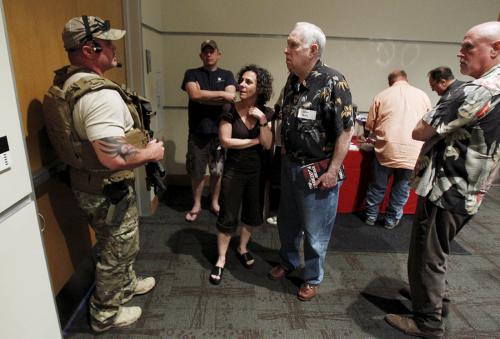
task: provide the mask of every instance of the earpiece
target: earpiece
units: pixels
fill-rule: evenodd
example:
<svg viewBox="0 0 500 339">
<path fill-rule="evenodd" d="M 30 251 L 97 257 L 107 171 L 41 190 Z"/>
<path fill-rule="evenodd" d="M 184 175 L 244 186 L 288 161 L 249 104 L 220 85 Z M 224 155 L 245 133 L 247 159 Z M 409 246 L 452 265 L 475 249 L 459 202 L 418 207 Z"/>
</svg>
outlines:
<svg viewBox="0 0 500 339">
<path fill-rule="evenodd" d="M 101 46 L 97 41 L 93 41 L 92 44 L 93 51 L 96 53 L 100 53 L 102 51 L 102 47 Z"/>
<path fill-rule="evenodd" d="M 96 30 L 92 31 L 89 23 L 88 16 L 84 15 L 83 14 L 82 19 L 85 30 L 85 37 L 81 40 L 84 41 L 92 41 L 92 48 L 95 53 L 99 53 L 102 52 L 102 47 L 98 42 L 94 40 L 93 34 Z M 105 26 L 99 27 L 97 28 L 102 30 L 106 26 L 109 30 L 109 21 L 108 23 L 104 22 Z"/>
</svg>

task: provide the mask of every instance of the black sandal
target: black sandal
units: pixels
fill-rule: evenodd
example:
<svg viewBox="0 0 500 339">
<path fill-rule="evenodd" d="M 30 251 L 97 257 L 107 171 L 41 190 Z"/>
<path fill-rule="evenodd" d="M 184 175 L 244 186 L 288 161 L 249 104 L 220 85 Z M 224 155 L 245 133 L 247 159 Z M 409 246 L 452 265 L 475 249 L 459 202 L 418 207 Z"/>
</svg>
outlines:
<svg viewBox="0 0 500 339">
<path fill-rule="evenodd" d="M 240 254 L 237 250 L 236 252 L 237 256 L 239 260 L 245 268 L 250 269 L 254 266 L 255 262 L 255 260 L 251 253 L 249 252 L 247 252 L 243 254 Z"/>
<path fill-rule="evenodd" d="M 224 271 L 224 267 L 214 266 L 211 271 L 210 273 L 209 280 L 213 285 L 219 285 L 222 279 L 223 271 Z M 218 277 L 218 279 L 212 277 L 212 275 Z"/>
</svg>

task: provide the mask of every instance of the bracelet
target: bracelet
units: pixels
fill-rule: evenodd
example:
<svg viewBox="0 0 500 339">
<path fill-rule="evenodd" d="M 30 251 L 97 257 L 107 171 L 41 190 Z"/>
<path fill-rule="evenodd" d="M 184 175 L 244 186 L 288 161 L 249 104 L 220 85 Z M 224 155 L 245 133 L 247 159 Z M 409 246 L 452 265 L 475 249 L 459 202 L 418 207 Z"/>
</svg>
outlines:
<svg viewBox="0 0 500 339">
<path fill-rule="evenodd" d="M 261 124 L 260 122 L 259 125 L 261 127 L 266 127 L 268 124 L 267 120 L 266 122 Z"/>
</svg>

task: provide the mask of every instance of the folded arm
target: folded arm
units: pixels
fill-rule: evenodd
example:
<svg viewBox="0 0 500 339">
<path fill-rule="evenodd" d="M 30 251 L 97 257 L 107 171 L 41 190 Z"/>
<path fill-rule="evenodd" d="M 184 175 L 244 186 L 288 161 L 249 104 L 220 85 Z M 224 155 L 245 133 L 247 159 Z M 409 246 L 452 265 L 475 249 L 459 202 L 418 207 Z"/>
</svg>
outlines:
<svg viewBox="0 0 500 339">
<path fill-rule="evenodd" d="M 412 137 L 414 140 L 425 141 L 429 140 L 432 137 L 437 133 L 435 128 L 430 125 L 423 120 L 420 120 L 417 124 L 417 125 L 412 132 Z"/>
<path fill-rule="evenodd" d="M 268 150 L 272 147 L 273 141 L 273 136 L 271 128 L 269 121 L 265 126 L 260 126 L 260 129 L 259 140 L 264 149 Z"/>
<path fill-rule="evenodd" d="M 250 139 L 242 139 L 232 138 L 232 124 L 224 120 L 220 122 L 219 129 L 219 137 L 222 147 L 228 149 L 242 149 L 251 147 L 256 145 L 260 143 L 260 141 L 258 138 Z"/>
<path fill-rule="evenodd" d="M 185 87 L 188 94 L 191 100 L 210 105 L 219 105 L 223 104 L 227 102 L 233 102 L 234 100 L 236 90 L 234 85 L 230 85 L 226 87 L 224 91 L 220 91 L 202 90 L 197 82 L 188 82 Z"/>
<path fill-rule="evenodd" d="M 268 150 L 272 147 L 273 137 L 272 132 L 270 128 L 270 124 L 267 120 L 266 116 L 259 108 L 255 107 L 251 107 L 248 114 L 256 119 L 260 129 L 259 137 L 259 141 L 261 145 L 262 145 L 264 149 Z"/>
</svg>

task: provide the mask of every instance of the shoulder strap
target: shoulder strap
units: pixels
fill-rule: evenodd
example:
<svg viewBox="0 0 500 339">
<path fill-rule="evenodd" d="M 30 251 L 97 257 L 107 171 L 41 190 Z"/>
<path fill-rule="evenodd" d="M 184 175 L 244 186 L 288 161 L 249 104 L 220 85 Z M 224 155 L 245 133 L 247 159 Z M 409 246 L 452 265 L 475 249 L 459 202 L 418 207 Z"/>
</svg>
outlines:
<svg viewBox="0 0 500 339">
<path fill-rule="evenodd" d="M 130 102 L 130 98 L 124 93 L 120 86 L 113 82 L 109 80 L 102 77 L 88 77 L 84 77 L 73 83 L 66 91 L 65 98 L 69 105 L 71 111 L 73 112 L 74 106 L 79 99 L 86 94 L 90 92 L 105 89 L 117 90 L 127 104 Z"/>
<path fill-rule="evenodd" d="M 106 89 L 114 90 L 118 92 L 128 107 L 134 122 L 134 126 L 141 129 L 143 125 L 141 117 L 139 115 L 138 110 L 135 106 L 133 101 L 128 93 L 120 86 L 114 82 L 103 77 L 97 77 L 93 76 L 91 77 L 84 77 L 73 83 L 66 91 L 65 98 L 69 106 L 70 112 L 72 112 L 77 101 L 82 97 L 90 92 Z"/>
</svg>

